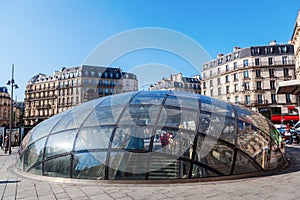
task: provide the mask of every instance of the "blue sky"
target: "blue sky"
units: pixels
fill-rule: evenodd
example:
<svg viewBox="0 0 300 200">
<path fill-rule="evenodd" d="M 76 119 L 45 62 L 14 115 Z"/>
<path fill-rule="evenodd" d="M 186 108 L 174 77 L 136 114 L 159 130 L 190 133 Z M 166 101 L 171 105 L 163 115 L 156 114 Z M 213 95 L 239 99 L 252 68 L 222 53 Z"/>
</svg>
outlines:
<svg viewBox="0 0 300 200">
<path fill-rule="evenodd" d="M 15 63 L 15 79 L 20 88 L 15 91 L 18 101 L 23 99 L 27 81 L 37 73 L 52 74 L 55 70 L 59 70 L 64 66 L 69 67 L 81 65 L 89 54 L 99 43 L 120 32 L 136 28 L 151 27 L 160 27 L 175 30 L 193 39 L 203 47 L 213 59 L 219 53 L 230 53 L 234 46 L 244 47 L 258 45 L 267 45 L 272 39 L 280 43 L 286 43 L 291 37 L 300 4 L 299 0 L 255 0 L 249 1 L 233 0 L 225 1 L 221 0 L 201 1 L 147 0 L 88 0 L 84 1 L 68 0 L 36 1 L 30 0 L 26 1 L 0 0 L 0 7 L 0 86 L 5 86 L 11 75 L 11 64 Z M 177 65 L 177 69 L 183 72 L 188 76 L 195 72 L 186 71 L 185 62 L 169 55 L 161 55 L 156 51 L 150 52 L 146 50 L 143 56 L 140 52 L 118 60 L 114 64 L 118 66 L 126 66 L 124 70 L 128 70 L 144 63 L 159 63 L 170 66 Z"/>
</svg>

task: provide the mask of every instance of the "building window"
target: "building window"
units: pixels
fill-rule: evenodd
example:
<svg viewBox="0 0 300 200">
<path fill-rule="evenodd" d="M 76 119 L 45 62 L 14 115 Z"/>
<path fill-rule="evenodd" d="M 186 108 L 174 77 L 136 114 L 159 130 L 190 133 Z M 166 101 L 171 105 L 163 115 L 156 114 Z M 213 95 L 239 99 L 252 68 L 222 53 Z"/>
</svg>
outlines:
<svg viewBox="0 0 300 200">
<path fill-rule="evenodd" d="M 275 86 L 275 82 L 276 81 L 272 80 L 270 82 L 270 88 L 272 89 L 276 89 Z"/>
<path fill-rule="evenodd" d="M 238 84 L 235 84 L 234 87 L 235 92 L 238 92 L 239 88 L 238 90 Z"/>
<path fill-rule="evenodd" d="M 287 64 L 287 56 L 283 56 L 282 59 L 282 63 L 283 65 Z"/>
<path fill-rule="evenodd" d="M 226 68 L 226 72 L 229 71 L 229 65 L 226 65 L 225 68 Z"/>
<path fill-rule="evenodd" d="M 248 59 L 244 59 L 246 60 L 243 60 L 243 66 L 246 67 L 248 66 Z"/>
<path fill-rule="evenodd" d="M 259 66 L 260 65 L 260 61 L 259 58 L 255 58 L 255 66 Z"/>
<path fill-rule="evenodd" d="M 221 88 L 219 86 L 218 91 L 218 95 L 221 95 Z"/>
<path fill-rule="evenodd" d="M 238 79 L 238 74 L 236 73 L 234 73 L 234 81 L 237 81 Z"/>
<path fill-rule="evenodd" d="M 269 75 L 270 77 L 274 77 L 274 69 L 269 69 Z"/>
<path fill-rule="evenodd" d="M 206 76 L 205 72 L 203 72 L 203 73 L 203 77 L 205 80 Z"/>
<path fill-rule="evenodd" d="M 268 63 L 269 65 L 273 65 L 273 58 L 271 57 L 268 58 Z"/>
<path fill-rule="evenodd" d="M 239 102 L 239 96 L 235 96 L 235 104 L 238 104 Z"/>
<path fill-rule="evenodd" d="M 244 78 L 249 78 L 249 74 L 248 71 L 244 71 Z"/>
<path fill-rule="evenodd" d="M 260 49 L 258 48 L 252 48 L 252 55 L 259 55 Z"/>
<path fill-rule="evenodd" d="M 286 94 L 286 103 L 291 103 L 291 95 L 290 94 Z"/>
<path fill-rule="evenodd" d="M 211 88 L 210 93 L 210 95 L 213 96 L 213 90 Z"/>
<path fill-rule="evenodd" d="M 105 95 L 109 95 L 109 91 L 108 88 L 105 88 Z"/>
<path fill-rule="evenodd" d="M 220 85 L 221 83 L 220 78 L 217 78 L 217 84 Z"/>
<path fill-rule="evenodd" d="M 223 58 L 219 58 L 221 59 L 218 59 L 218 64 L 222 64 L 223 60 Z"/>
<path fill-rule="evenodd" d="M 261 70 L 256 70 L 256 77 L 261 77 Z"/>
<path fill-rule="evenodd" d="M 262 83 L 261 85 L 262 82 L 261 81 L 257 81 L 256 83 L 257 87 L 257 90 L 261 90 L 262 88 Z"/>
<path fill-rule="evenodd" d="M 263 100 L 262 98 L 262 94 L 258 94 L 257 97 L 258 104 L 262 104 Z"/>
<path fill-rule="evenodd" d="M 276 103 L 276 94 L 271 94 L 271 99 L 272 103 Z"/>
<path fill-rule="evenodd" d="M 250 95 L 246 95 L 245 98 L 245 102 L 246 104 L 250 104 Z"/>
<path fill-rule="evenodd" d="M 210 80 L 210 87 L 213 87 L 213 82 L 214 81 Z"/>
<path fill-rule="evenodd" d="M 283 69 L 284 75 L 284 77 L 289 77 L 289 68 L 285 68 Z"/>
<path fill-rule="evenodd" d="M 210 70 L 210 77 L 212 77 L 212 70 Z"/>
<path fill-rule="evenodd" d="M 267 47 L 267 54 L 272 54 L 273 52 L 273 47 L 269 47 L 268 49 Z"/>
<path fill-rule="evenodd" d="M 113 80 L 110 80 L 110 84 L 111 86 L 115 86 L 115 84 Z"/>
<path fill-rule="evenodd" d="M 225 78 L 227 84 L 229 81 L 229 75 L 226 75 Z"/>
<path fill-rule="evenodd" d="M 226 56 L 226 62 L 229 61 L 230 61 L 231 57 L 231 55 L 227 55 L 229 56 Z"/>
<path fill-rule="evenodd" d="M 237 69 L 237 62 L 235 62 L 233 63 L 234 69 Z"/>
<path fill-rule="evenodd" d="M 217 68 L 218 75 L 219 74 L 221 73 L 220 68 Z"/>
<path fill-rule="evenodd" d="M 226 86 L 226 94 L 229 94 L 230 92 L 230 86 Z"/>
<path fill-rule="evenodd" d="M 250 90 L 250 86 L 249 82 L 245 82 L 244 84 L 245 90 L 246 91 Z"/>
<path fill-rule="evenodd" d="M 206 95 L 206 91 L 205 92 L 204 90 L 203 95 Z"/>
<path fill-rule="evenodd" d="M 239 52 L 235 52 L 234 55 L 234 59 L 238 58 L 239 56 Z"/>
<path fill-rule="evenodd" d="M 206 82 L 203 82 L 203 88 L 206 88 Z"/>
</svg>

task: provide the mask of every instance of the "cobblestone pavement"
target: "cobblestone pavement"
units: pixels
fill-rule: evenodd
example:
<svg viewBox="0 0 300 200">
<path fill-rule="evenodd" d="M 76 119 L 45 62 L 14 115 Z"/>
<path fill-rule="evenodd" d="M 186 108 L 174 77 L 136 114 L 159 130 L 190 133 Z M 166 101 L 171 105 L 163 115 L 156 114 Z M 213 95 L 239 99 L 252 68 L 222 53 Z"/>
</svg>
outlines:
<svg viewBox="0 0 300 200">
<path fill-rule="evenodd" d="M 247 199 L 251 200 L 256 199 L 300 199 L 300 145 L 295 145 L 286 148 L 290 162 L 289 167 L 276 175 L 234 180 L 211 182 L 206 182 L 175 184 L 115 184 L 105 183 L 96 181 L 92 183 L 64 183 L 56 181 L 42 180 L 34 179 L 22 176 L 12 170 L 16 157 L 16 147 L 11 155 L 4 154 L 0 149 L 0 199 L 7 200 L 17 199 L 21 200 L 44 199 L 97 199 L 95 200 L 103 199 L 107 200 L 112 199 L 124 200 L 129 199 L 202 199 Z"/>
</svg>

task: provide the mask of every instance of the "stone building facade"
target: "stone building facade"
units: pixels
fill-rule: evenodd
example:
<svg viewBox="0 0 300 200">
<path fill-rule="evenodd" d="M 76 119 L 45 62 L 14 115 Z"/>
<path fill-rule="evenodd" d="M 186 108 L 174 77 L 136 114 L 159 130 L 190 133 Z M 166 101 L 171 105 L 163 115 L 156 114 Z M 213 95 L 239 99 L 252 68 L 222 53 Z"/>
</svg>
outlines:
<svg viewBox="0 0 300 200">
<path fill-rule="evenodd" d="M 11 100 L 10 96 L 6 87 L 0 87 L 0 127 L 7 127 L 9 126 L 10 110 L 10 104 Z"/>
<path fill-rule="evenodd" d="M 290 108 L 296 105 L 296 99 L 294 95 L 288 94 L 276 94 L 276 88 L 280 82 L 295 79 L 295 68 L 294 49 L 292 45 L 288 44 L 276 44 L 276 41 L 272 41 L 268 46 L 253 46 L 246 48 L 235 47 L 233 52 L 225 55 L 221 54 L 215 59 L 204 64 L 202 75 L 202 94 L 214 97 L 234 103 L 243 105 L 251 108 L 256 111 L 262 112 L 268 110 L 275 114 L 288 113 Z"/>
<path fill-rule="evenodd" d="M 138 88 L 138 84 L 137 77 L 133 74 L 124 72 L 119 68 L 102 67 L 82 65 L 80 66 L 68 68 L 64 68 L 60 71 L 56 71 L 51 75 L 38 74 L 30 79 L 26 87 L 25 96 L 25 113 L 24 120 L 25 126 L 31 126 L 50 117 L 51 116 L 66 110 L 72 107 L 96 98 L 109 95 L 121 93 L 123 92 L 124 79 L 136 83 L 131 86 L 126 87 L 126 91 L 136 91 Z"/>
<path fill-rule="evenodd" d="M 167 90 L 180 91 L 184 91 L 199 94 L 201 93 L 200 81 L 200 77 L 199 76 L 189 77 L 183 77 L 182 73 L 177 73 L 179 74 L 170 75 L 170 77 L 168 78 L 164 78 L 160 81 L 149 87 L 148 90 L 154 91 L 155 90 Z"/>
</svg>

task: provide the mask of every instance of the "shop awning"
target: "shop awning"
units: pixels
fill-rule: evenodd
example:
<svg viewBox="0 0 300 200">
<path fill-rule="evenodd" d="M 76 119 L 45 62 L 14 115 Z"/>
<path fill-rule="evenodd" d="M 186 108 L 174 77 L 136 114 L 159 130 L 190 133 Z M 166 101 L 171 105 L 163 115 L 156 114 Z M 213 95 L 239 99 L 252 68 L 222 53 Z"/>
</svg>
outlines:
<svg viewBox="0 0 300 200">
<path fill-rule="evenodd" d="M 299 121 L 299 116 L 297 115 L 284 115 L 283 118 L 284 121 L 290 121 L 292 120 L 296 122 Z M 282 115 L 272 115 L 271 117 L 271 121 L 281 121 L 282 119 Z"/>
<path fill-rule="evenodd" d="M 287 94 L 300 95 L 300 79 L 296 79 L 298 80 L 294 80 L 279 82 L 279 85 L 276 92 L 278 94 Z"/>
</svg>

